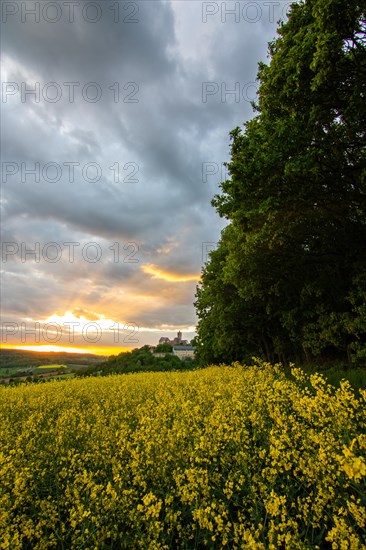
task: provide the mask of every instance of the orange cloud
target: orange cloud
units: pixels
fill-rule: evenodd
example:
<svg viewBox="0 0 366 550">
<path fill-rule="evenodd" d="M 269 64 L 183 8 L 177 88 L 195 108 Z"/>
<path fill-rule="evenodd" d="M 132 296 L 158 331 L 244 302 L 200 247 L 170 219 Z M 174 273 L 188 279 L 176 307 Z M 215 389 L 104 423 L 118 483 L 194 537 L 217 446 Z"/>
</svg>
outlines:
<svg viewBox="0 0 366 550">
<path fill-rule="evenodd" d="M 181 274 L 169 272 L 158 268 L 155 264 L 147 264 L 142 266 L 142 270 L 147 274 L 152 275 L 153 278 L 157 279 L 161 279 L 170 282 L 180 282 L 197 281 L 200 279 L 200 275 L 196 274 Z"/>
</svg>

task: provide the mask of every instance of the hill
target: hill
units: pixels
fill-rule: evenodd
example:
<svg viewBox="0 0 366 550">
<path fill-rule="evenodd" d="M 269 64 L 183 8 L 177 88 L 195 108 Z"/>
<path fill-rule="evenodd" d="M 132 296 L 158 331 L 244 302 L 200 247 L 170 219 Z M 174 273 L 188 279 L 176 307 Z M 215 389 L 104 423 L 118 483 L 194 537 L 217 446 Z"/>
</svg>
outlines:
<svg viewBox="0 0 366 550">
<path fill-rule="evenodd" d="M 54 352 L 43 352 L 12 349 L 4 349 L 0 349 L 0 369 L 11 369 L 16 368 L 25 369 L 50 364 L 50 365 L 60 363 L 68 365 L 93 365 L 101 362 L 107 359 L 107 357 L 84 353 Z"/>
</svg>

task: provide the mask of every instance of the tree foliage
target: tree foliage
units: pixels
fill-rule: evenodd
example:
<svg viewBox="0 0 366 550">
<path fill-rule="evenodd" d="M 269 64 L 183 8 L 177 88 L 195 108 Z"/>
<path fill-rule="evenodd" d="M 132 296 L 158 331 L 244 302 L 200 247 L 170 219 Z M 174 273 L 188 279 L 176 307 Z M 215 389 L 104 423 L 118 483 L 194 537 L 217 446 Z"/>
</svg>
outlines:
<svg viewBox="0 0 366 550">
<path fill-rule="evenodd" d="M 277 39 L 269 44 L 270 64 L 259 63 L 259 93 L 254 118 L 245 124 L 244 131 L 236 127 L 231 133 L 231 160 L 228 164 L 230 178 L 221 184 L 221 193 L 212 200 L 220 216 L 227 218 L 229 225 L 224 229 L 219 245 L 204 268 L 195 303 L 199 319 L 197 356 L 201 362 L 218 362 L 244 358 L 247 353 L 260 353 L 269 360 L 345 357 L 359 359 L 366 355 L 366 146 L 366 45 L 365 2 L 332 0 L 308 0 L 292 5 L 288 21 L 280 25 Z"/>
<path fill-rule="evenodd" d="M 158 344 L 156 347 L 155 352 L 158 353 L 168 353 L 172 352 L 173 347 L 172 345 L 167 343 L 162 343 L 164 344 Z"/>
<path fill-rule="evenodd" d="M 136 348 L 131 351 L 125 352 L 121 352 L 118 356 L 113 355 L 108 358 L 108 360 L 93 367 L 89 367 L 82 371 L 78 370 L 78 376 L 89 376 L 97 374 L 102 376 L 112 374 L 136 372 L 166 371 L 177 370 L 188 370 L 194 368 L 194 363 L 190 358 L 183 361 L 178 357 L 171 353 L 166 353 L 164 357 L 157 357 L 152 354 L 147 344 L 140 348 Z"/>
</svg>

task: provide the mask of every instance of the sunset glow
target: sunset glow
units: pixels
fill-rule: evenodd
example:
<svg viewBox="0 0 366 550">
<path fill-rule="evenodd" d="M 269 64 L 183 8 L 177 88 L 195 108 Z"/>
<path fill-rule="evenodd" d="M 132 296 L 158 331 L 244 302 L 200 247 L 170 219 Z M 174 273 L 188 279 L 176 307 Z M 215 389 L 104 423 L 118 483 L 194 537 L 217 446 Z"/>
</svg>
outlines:
<svg viewBox="0 0 366 550">
<path fill-rule="evenodd" d="M 83 348 L 67 347 L 52 345 L 27 346 L 17 345 L 7 345 L 5 346 L 0 346 L 0 347 L 8 349 L 21 350 L 39 352 L 59 352 L 57 353 L 65 352 L 70 353 L 91 354 L 103 356 L 116 355 L 122 352 L 131 351 L 131 348 L 123 348 L 107 347 L 103 348 L 97 347 L 92 347 L 92 346 Z"/>
<path fill-rule="evenodd" d="M 160 279 L 169 282 L 178 283 L 192 281 L 197 281 L 200 279 L 200 275 L 196 274 L 189 274 L 183 275 L 175 273 L 162 270 L 157 267 L 153 264 L 143 265 L 143 271 L 156 279 Z"/>
<path fill-rule="evenodd" d="M 67 311 L 62 315 L 55 313 L 49 316 L 44 322 L 61 326 L 73 326 L 76 333 L 82 333 L 83 329 L 88 325 L 92 325 L 94 324 L 102 329 L 106 330 L 110 330 L 111 326 L 115 325 L 115 321 L 110 319 L 106 319 L 103 315 L 99 315 L 94 313 L 83 310 L 83 314 L 77 313 L 76 314 L 72 311 Z"/>
</svg>

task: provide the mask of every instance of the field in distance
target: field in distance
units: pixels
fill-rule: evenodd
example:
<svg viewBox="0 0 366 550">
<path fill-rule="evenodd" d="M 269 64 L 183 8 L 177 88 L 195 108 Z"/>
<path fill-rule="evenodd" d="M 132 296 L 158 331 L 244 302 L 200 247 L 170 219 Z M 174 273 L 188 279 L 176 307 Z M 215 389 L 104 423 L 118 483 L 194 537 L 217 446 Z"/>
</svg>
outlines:
<svg viewBox="0 0 366 550">
<path fill-rule="evenodd" d="M 45 369 L 52 370 L 62 368 L 68 368 L 68 365 L 64 364 L 48 364 L 50 365 L 46 365 L 38 366 L 37 369 Z"/>
<path fill-rule="evenodd" d="M 0 381 L 8 381 L 9 378 L 24 379 L 30 376 L 34 377 L 42 374 L 44 375 L 53 372 L 60 375 L 59 371 L 63 369 L 71 375 L 73 371 L 76 371 L 81 368 L 98 364 L 107 359 L 107 357 L 90 354 L 59 352 L 44 352 L 10 349 L 0 349 Z"/>
</svg>

